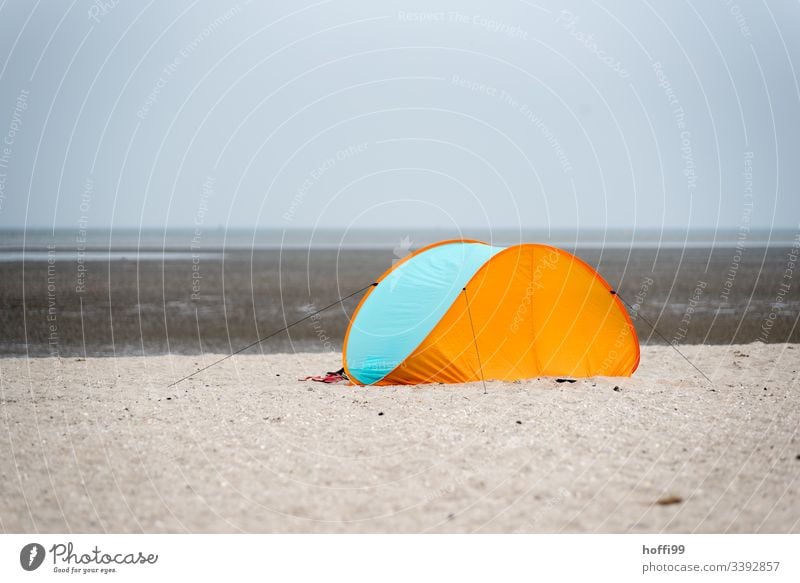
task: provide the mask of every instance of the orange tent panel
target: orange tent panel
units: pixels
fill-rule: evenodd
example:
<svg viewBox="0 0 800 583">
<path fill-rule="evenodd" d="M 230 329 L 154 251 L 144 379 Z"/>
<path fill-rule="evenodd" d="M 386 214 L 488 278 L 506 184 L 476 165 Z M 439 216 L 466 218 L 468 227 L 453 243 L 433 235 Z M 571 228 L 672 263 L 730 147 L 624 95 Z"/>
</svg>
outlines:
<svg viewBox="0 0 800 583">
<path fill-rule="evenodd" d="M 429 335 L 401 364 L 376 384 L 416 384 L 432 382 L 466 382 L 484 379 L 511 380 L 541 376 L 630 376 L 639 364 L 639 348 L 635 330 L 623 306 L 610 287 L 592 268 L 573 255 L 547 245 L 525 244 L 505 249 L 490 259 L 475 275 Z"/>
</svg>

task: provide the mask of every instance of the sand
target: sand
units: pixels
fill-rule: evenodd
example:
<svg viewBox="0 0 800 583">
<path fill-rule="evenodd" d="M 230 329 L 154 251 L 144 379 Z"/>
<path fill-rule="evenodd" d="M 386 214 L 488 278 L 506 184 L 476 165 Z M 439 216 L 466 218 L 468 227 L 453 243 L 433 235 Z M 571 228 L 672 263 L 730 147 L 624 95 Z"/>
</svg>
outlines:
<svg viewBox="0 0 800 583">
<path fill-rule="evenodd" d="M 215 356 L 0 359 L 0 530 L 7 532 L 659 532 L 800 532 L 800 387 L 798 383 L 800 345 L 750 344 L 733 346 L 686 346 L 681 348 L 714 382 L 710 385 L 668 346 L 643 347 L 641 366 L 633 378 L 580 379 L 572 385 L 545 378 L 516 383 L 488 382 L 488 395 L 479 384 L 368 388 L 296 381 L 298 377 L 339 367 L 339 354 L 325 353 L 239 356 L 171 389 L 167 385 Z"/>
</svg>

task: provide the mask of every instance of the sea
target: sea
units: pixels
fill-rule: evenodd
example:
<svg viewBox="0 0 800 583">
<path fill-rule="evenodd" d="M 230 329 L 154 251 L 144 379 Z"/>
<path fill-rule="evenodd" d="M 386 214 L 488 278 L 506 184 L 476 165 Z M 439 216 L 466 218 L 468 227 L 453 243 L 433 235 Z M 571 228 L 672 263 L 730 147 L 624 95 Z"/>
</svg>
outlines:
<svg viewBox="0 0 800 583">
<path fill-rule="evenodd" d="M 229 353 L 251 344 L 250 352 L 316 352 L 341 350 L 343 335 L 360 295 L 336 301 L 368 285 L 401 258 L 426 244 L 451 238 L 478 239 L 501 247 L 522 242 L 544 243 L 567 249 L 592 265 L 627 300 L 641 343 L 720 344 L 799 342 L 800 292 L 800 230 L 744 230 L 462 229 L 313 230 L 172 228 L 168 229 L 66 230 L 37 229 L 0 231 L 0 356 L 56 356 L 67 357 Z M 298 321 L 303 320 L 263 342 L 257 341 Z M 306 317 L 333 303 L 316 317 Z"/>
</svg>

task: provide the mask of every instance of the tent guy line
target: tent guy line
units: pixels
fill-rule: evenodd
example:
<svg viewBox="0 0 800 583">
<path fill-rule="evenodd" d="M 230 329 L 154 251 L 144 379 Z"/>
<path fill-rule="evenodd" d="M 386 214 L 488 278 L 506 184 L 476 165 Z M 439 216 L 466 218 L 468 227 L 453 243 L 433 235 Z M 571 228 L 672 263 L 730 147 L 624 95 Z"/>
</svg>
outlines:
<svg viewBox="0 0 800 583">
<path fill-rule="evenodd" d="M 168 385 L 167 388 L 174 386 L 236 355 L 279 334 L 300 323 L 330 308 L 335 306 L 368 289 L 379 284 L 373 282 L 366 286 L 346 296 L 342 297 L 328 305 L 307 315 L 304 317 L 255 341 L 220 359 Z"/>
<path fill-rule="evenodd" d="M 469 302 L 467 294 L 467 288 L 463 286 L 462 290 L 465 300 L 469 317 L 469 320 L 473 338 L 476 354 L 478 361 L 480 376 L 483 386 L 484 394 L 488 393 L 485 380 L 483 373 L 483 368 L 476 338 L 475 333 L 474 325 L 471 313 L 469 306 Z"/>
<path fill-rule="evenodd" d="M 636 316 L 640 318 L 663 340 L 670 346 L 685 360 L 711 384 L 714 382 L 685 355 L 657 329 L 654 324 L 647 319 L 623 297 L 615 290 L 611 290 L 611 294 L 617 296 Z"/>
</svg>

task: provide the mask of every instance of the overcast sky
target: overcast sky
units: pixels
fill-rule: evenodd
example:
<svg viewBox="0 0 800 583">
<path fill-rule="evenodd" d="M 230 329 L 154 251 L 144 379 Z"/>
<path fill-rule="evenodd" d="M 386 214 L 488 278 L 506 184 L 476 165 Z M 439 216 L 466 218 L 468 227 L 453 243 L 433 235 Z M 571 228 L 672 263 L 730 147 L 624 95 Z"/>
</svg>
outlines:
<svg viewBox="0 0 800 583">
<path fill-rule="evenodd" d="M 45 227 L 212 227 L 569 227 L 758 227 L 797 228 L 800 220 L 800 4 L 796 2 L 536 2 L 501 0 L 491 2 L 219 1 L 175 2 L 8 0 L 0 10 L 0 228 Z"/>
</svg>

